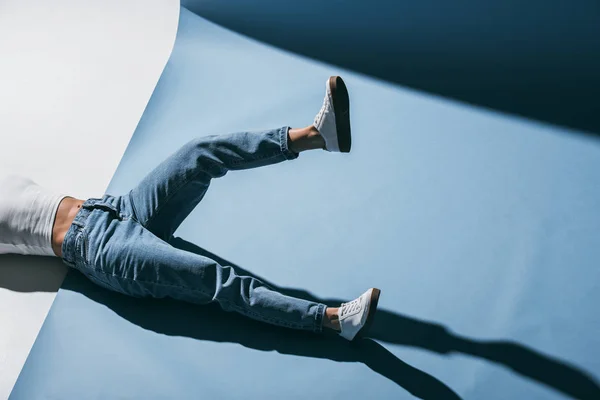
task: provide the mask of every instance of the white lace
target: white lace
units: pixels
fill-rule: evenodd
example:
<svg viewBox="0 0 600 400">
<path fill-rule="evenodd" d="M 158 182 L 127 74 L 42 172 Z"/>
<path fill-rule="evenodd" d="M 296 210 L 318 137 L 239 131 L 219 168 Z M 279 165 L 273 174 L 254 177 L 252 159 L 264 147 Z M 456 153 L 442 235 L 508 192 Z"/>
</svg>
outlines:
<svg viewBox="0 0 600 400">
<path fill-rule="evenodd" d="M 333 108 L 333 99 L 332 101 L 328 80 L 326 83 L 326 91 L 322 106 L 315 118 L 314 125 L 325 141 L 325 149 L 329 151 L 339 151 L 339 145 L 337 135 L 337 130 L 335 118 L 335 112 Z"/>
<path fill-rule="evenodd" d="M 326 112 L 329 107 L 329 97 L 327 93 L 324 99 L 323 104 L 319 112 L 315 118 L 315 122 L 314 120 L 316 126 L 320 125 L 321 121 L 321 118 L 325 112 Z"/>
<path fill-rule="evenodd" d="M 362 296 L 350 302 L 346 303 L 342 303 L 341 308 L 340 318 L 342 318 L 347 315 L 351 313 L 354 313 L 361 310 L 362 306 Z"/>
</svg>

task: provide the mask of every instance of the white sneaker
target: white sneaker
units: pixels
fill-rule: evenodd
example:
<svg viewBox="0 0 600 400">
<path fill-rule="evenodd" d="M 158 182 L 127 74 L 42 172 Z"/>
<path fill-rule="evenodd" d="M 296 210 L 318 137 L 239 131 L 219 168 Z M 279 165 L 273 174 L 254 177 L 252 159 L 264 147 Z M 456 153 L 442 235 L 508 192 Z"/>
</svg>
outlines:
<svg viewBox="0 0 600 400">
<path fill-rule="evenodd" d="M 326 142 L 325 150 L 333 152 L 340 152 L 349 153 L 351 146 L 351 136 L 349 110 L 349 98 L 347 89 L 341 77 L 337 76 L 331 76 L 326 83 L 326 93 L 322 107 L 315 119 L 314 125 Z"/>
<path fill-rule="evenodd" d="M 380 294 L 380 290 L 372 287 L 358 298 L 348 303 L 343 303 L 339 309 L 338 313 L 341 332 L 339 334 L 346 339 L 352 341 L 357 335 L 360 337 L 366 333 L 373 320 Z"/>
</svg>

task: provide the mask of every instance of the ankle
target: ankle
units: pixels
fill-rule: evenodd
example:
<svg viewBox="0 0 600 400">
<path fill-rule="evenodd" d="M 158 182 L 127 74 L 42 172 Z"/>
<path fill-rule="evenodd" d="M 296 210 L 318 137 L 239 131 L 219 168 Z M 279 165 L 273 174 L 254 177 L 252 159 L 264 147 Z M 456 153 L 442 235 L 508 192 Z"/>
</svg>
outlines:
<svg viewBox="0 0 600 400">
<path fill-rule="evenodd" d="M 339 332 L 340 330 L 339 317 L 338 311 L 340 310 L 337 308 L 333 308 L 327 307 L 325 311 L 325 312 L 323 320 L 323 327 L 331 329 Z"/>
<path fill-rule="evenodd" d="M 321 136 L 320 132 L 318 130 L 314 125 L 311 125 L 305 128 L 308 131 L 307 136 L 308 137 L 312 137 Z"/>
<path fill-rule="evenodd" d="M 308 150 L 321 149 L 325 148 L 325 142 L 323 138 L 315 127 L 311 125 L 303 128 L 293 128 L 289 130 L 288 135 L 289 146 L 291 150 L 297 153 Z"/>
</svg>

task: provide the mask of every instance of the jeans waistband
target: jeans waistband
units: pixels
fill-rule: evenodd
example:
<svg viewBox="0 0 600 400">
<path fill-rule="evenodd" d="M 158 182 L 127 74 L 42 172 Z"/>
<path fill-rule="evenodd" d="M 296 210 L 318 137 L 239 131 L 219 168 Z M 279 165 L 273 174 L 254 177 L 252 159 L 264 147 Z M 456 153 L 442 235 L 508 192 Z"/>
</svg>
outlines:
<svg viewBox="0 0 600 400">
<path fill-rule="evenodd" d="M 90 198 L 85 201 L 82 205 L 81 209 L 75 217 L 72 223 L 81 226 L 79 227 L 84 227 L 88 216 L 94 209 L 98 209 L 106 211 L 114 214 L 120 218 L 120 210 L 109 200 L 115 198 L 109 195 L 105 195 L 101 198 Z"/>
</svg>

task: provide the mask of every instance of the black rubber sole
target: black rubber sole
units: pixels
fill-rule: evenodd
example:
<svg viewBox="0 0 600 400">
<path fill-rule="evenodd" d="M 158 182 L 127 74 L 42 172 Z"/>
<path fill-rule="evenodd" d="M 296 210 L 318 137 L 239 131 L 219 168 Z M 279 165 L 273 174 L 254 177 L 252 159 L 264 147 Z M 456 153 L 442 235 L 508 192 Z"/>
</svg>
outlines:
<svg viewBox="0 0 600 400">
<path fill-rule="evenodd" d="M 373 322 L 377 307 L 381 291 L 375 287 L 372 292 L 370 302 L 369 311 L 365 325 L 358 332 L 353 340 L 359 339 L 364 337 L 367 335 L 370 328 Z"/>
<path fill-rule="evenodd" d="M 337 135 L 340 151 L 346 153 L 350 152 L 351 148 L 351 137 L 349 103 L 349 97 L 346 85 L 340 76 L 332 76 L 329 81 L 330 85 L 336 121 Z"/>
</svg>

